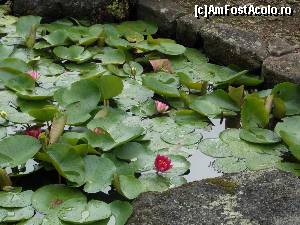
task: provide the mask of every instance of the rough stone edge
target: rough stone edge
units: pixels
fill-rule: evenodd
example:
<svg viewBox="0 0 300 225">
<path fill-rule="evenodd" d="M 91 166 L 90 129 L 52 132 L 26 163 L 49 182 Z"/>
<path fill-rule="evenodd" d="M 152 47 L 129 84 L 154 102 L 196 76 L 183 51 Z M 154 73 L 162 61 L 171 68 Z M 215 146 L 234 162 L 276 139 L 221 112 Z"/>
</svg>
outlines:
<svg viewBox="0 0 300 225">
<path fill-rule="evenodd" d="M 264 43 L 257 35 L 256 40 L 251 42 L 257 44 L 256 48 L 260 46 L 264 49 L 257 50 L 251 46 L 247 47 L 233 43 L 232 40 L 225 40 L 218 36 L 218 30 L 231 29 L 238 32 L 238 29 L 222 24 L 215 26 L 207 26 L 201 19 L 197 20 L 193 15 L 174 3 L 173 1 L 169 0 L 160 1 L 160 0 L 153 1 L 145 0 L 139 0 L 137 3 L 137 18 L 140 19 L 150 20 L 156 22 L 160 28 L 158 32 L 166 37 L 176 37 L 177 41 L 185 46 L 198 48 L 200 47 L 204 49 L 204 51 L 213 62 L 224 65 L 233 64 L 246 68 L 253 72 L 258 72 L 266 76 L 277 76 L 273 79 L 266 79 L 268 80 L 267 84 L 272 85 L 285 81 L 291 81 L 300 84 L 300 80 L 291 78 L 285 74 L 277 71 L 267 71 L 264 66 L 272 56 L 280 57 L 294 52 L 298 46 L 291 46 L 286 48 L 287 44 L 281 40 L 283 48 L 278 50 L 270 49 L 269 43 Z M 219 52 L 214 52 L 210 49 L 216 45 L 221 47 Z M 235 43 L 240 43 L 244 40 L 239 40 Z M 256 35 L 253 31 L 249 33 Z M 241 32 L 250 32 L 241 30 Z"/>
</svg>

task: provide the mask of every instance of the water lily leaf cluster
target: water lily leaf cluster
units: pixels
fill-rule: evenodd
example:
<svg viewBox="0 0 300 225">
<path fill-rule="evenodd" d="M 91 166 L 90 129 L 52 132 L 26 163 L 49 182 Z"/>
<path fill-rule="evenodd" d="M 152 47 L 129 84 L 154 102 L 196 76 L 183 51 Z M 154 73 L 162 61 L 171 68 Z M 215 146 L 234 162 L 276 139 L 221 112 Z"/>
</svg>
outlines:
<svg viewBox="0 0 300 225">
<path fill-rule="evenodd" d="M 27 175 L 36 176 L 36 190 L 15 193 L 7 192 L 0 193 L 0 221 L 23 221 L 19 224 L 112 224 L 124 225 L 133 211 L 129 201 L 148 191 L 162 191 L 187 183 L 184 176 L 190 169 L 189 157 L 199 149 L 206 154 L 217 158 L 213 167 L 224 172 L 239 172 L 247 169 L 254 170 L 269 168 L 279 164 L 288 146 L 295 158 L 299 160 L 298 132 L 289 124 L 298 121 L 299 86 L 288 83 L 280 84 L 272 90 L 259 93 L 246 92 L 247 87 L 261 84 L 263 79 L 235 66 L 226 67 L 212 64 L 201 51 L 184 47 L 173 40 L 157 37 L 157 26 L 147 21 L 129 21 L 118 24 L 99 24 L 91 25 L 72 19 L 64 19 L 43 25 L 38 16 L 11 17 L 7 7 L 0 6 L 0 165 L 3 177 L 9 181 L 24 174 L 19 173 L 31 159 L 39 166 Z M 213 118 L 235 117 L 241 115 L 242 129 L 224 130 L 219 139 L 203 140 L 202 129 L 207 127 Z M 125 202 L 117 200 L 109 204 L 100 198 L 108 192 L 116 193 L 117 199 L 129 200 Z M 54 179 L 50 177 L 46 187 L 39 183 L 39 172 L 56 175 Z M 280 122 L 274 132 L 268 128 L 273 118 L 281 119 L 287 116 L 294 116 Z M 297 164 L 280 164 L 282 168 L 297 168 Z M 0 183 L 1 188 L 6 191 L 11 182 Z M 6 198 L 15 198 L 9 203 Z"/>
</svg>

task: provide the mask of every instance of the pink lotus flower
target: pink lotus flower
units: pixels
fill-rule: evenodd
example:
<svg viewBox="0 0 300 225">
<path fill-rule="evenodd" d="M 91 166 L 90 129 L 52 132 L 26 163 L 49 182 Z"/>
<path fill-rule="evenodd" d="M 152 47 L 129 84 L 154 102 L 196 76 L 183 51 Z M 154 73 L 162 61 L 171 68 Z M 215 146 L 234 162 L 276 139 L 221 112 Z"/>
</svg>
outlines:
<svg viewBox="0 0 300 225">
<path fill-rule="evenodd" d="M 40 75 L 38 71 L 31 70 L 31 71 L 26 72 L 35 80 L 37 80 L 38 79 Z"/>
<path fill-rule="evenodd" d="M 104 134 L 104 130 L 101 128 L 96 128 L 93 130 L 94 132 L 95 133 L 98 135 Z"/>
<path fill-rule="evenodd" d="M 155 160 L 154 165 L 157 172 L 165 172 L 169 170 L 173 167 L 172 162 L 169 158 L 168 156 L 160 155 L 158 154 Z"/>
<path fill-rule="evenodd" d="M 169 108 L 170 107 L 166 104 L 159 101 L 155 101 L 155 103 L 156 109 L 158 113 L 162 113 L 166 112 Z"/>
<path fill-rule="evenodd" d="M 26 135 L 36 138 L 37 140 L 42 132 L 41 128 L 39 127 L 31 127 L 27 129 L 26 129 L 25 133 Z"/>
</svg>

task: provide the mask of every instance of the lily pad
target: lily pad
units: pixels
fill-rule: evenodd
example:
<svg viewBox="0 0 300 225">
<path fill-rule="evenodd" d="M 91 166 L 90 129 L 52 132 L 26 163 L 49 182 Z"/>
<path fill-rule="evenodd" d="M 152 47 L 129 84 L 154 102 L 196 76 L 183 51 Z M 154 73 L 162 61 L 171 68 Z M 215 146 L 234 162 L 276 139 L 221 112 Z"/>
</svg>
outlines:
<svg viewBox="0 0 300 225">
<path fill-rule="evenodd" d="M 73 199 L 74 201 L 74 199 L 82 201 L 86 201 L 86 197 L 78 190 L 63 185 L 53 184 L 52 185 L 48 185 L 40 188 L 33 194 L 32 199 L 32 204 L 34 208 L 38 211 L 42 213 L 49 214 L 53 212 L 57 212 L 60 208 L 62 204 L 68 200 Z"/>
<path fill-rule="evenodd" d="M 115 218 L 115 225 L 125 225 L 127 221 L 133 212 L 133 208 L 130 203 L 122 201 L 117 201 L 119 200 L 109 203 L 112 214 Z"/>
<path fill-rule="evenodd" d="M 242 129 L 240 132 L 240 138 L 244 140 L 252 143 L 263 144 L 272 144 L 277 143 L 281 141 L 281 139 L 277 134 L 270 130 L 259 128 L 253 128 L 249 129 Z"/>
<path fill-rule="evenodd" d="M 79 199 L 72 199 L 63 203 L 59 211 L 58 215 L 61 220 L 70 223 L 80 224 L 84 224 L 96 222 L 110 217 L 111 215 L 111 211 L 109 205 L 103 202 L 96 200 L 92 200 L 87 203 L 86 201 Z"/>
<path fill-rule="evenodd" d="M 93 156 L 89 155 L 91 156 L 86 156 L 84 159 L 85 163 L 85 167 L 86 175 L 85 174 L 86 183 L 84 187 L 84 191 L 88 193 L 96 193 L 102 191 L 106 188 L 110 186 L 113 180 L 113 176 L 116 171 L 116 167 L 112 161 L 106 158 L 102 158 L 95 156 Z"/>
<path fill-rule="evenodd" d="M 27 162 L 30 159 L 40 150 L 41 146 L 41 145 L 38 140 L 30 136 L 16 135 L 17 136 L 12 136 L 4 139 L 0 141 L 0 167 L 4 168 L 7 167 L 15 167 L 22 164 Z"/>
<path fill-rule="evenodd" d="M 25 191 L 23 192 L 0 192 L 0 205 L 1 207 L 10 208 L 19 208 L 26 207 L 31 205 L 31 199 L 33 192 L 34 191 Z"/>
</svg>

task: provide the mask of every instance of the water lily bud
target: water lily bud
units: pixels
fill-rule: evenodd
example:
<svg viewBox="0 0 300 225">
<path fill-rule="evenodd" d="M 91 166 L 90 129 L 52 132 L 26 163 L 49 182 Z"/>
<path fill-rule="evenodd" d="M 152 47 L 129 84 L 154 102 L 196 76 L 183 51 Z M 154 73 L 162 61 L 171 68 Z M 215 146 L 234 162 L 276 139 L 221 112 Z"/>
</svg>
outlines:
<svg viewBox="0 0 300 225">
<path fill-rule="evenodd" d="M 166 112 L 169 108 L 170 107 L 166 104 L 159 101 L 155 101 L 155 103 L 156 109 L 158 113 L 162 113 Z"/>
<path fill-rule="evenodd" d="M 35 80 L 37 80 L 38 79 L 40 75 L 38 71 L 31 70 L 31 71 L 26 72 Z"/>
<path fill-rule="evenodd" d="M 131 72 L 133 76 L 135 76 L 137 71 L 138 70 L 134 67 L 131 67 Z"/>
<path fill-rule="evenodd" d="M 98 135 L 104 134 L 104 130 L 101 128 L 95 128 L 94 130 L 94 134 L 95 133 Z"/>
<path fill-rule="evenodd" d="M 158 172 L 166 172 L 172 168 L 173 167 L 172 162 L 169 157 L 164 155 L 160 155 L 158 154 L 156 158 L 154 163 L 155 169 Z"/>
<path fill-rule="evenodd" d="M 31 127 L 29 128 L 25 131 L 26 136 L 27 135 L 33 137 L 37 139 L 38 139 L 40 135 L 42 132 L 41 128 L 39 127 Z"/>
<path fill-rule="evenodd" d="M 3 117 L 1 118 L 6 119 L 8 115 L 7 112 L 3 111 L 0 112 L 0 117 Z"/>
</svg>

